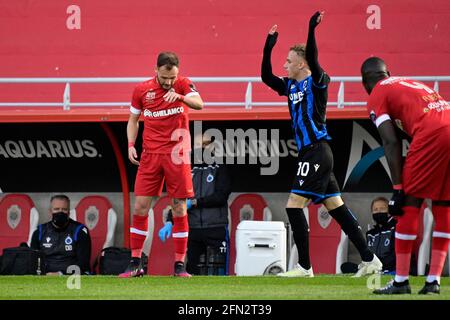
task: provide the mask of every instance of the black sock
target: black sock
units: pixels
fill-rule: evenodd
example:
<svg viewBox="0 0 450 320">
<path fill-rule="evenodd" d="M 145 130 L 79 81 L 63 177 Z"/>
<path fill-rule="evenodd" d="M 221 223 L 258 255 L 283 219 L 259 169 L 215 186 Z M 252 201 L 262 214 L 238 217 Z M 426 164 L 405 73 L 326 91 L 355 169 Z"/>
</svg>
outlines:
<svg viewBox="0 0 450 320">
<path fill-rule="evenodd" d="M 286 210 L 293 233 L 294 241 L 296 245 L 298 253 L 298 259 L 299 263 L 303 268 L 307 270 L 311 268 L 310 258 L 309 251 L 309 229 L 307 221 L 302 208 L 286 208 Z"/>
<path fill-rule="evenodd" d="M 141 258 L 137 257 L 132 257 L 131 262 L 137 265 L 140 264 L 141 260 Z"/>
<path fill-rule="evenodd" d="M 409 279 L 405 280 L 402 282 L 398 282 L 394 281 L 393 284 L 395 287 L 399 287 L 407 285 L 409 285 L 409 280 L 407 280 Z"/>
<path fill-rule="evenodd" d="M 329 211 L 329 214 L 338 222 L 345 234 L 349 237 L 350 241 L 354 244 L 360 255 L 363 261 L 371 261 L 373 258 L 373 253 L 369 249 L 367 245 L 366 240 L 356 219 L 344 203 L 343 205 L 333 210 Z"/>
</svg>

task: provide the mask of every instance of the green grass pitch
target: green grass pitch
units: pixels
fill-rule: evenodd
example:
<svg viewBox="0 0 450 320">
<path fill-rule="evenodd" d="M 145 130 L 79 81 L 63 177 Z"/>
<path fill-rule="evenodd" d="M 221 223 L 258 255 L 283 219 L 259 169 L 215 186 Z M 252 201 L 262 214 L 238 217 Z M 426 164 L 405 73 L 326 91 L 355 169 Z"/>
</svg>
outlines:
<svg viewBox="0 0 450 320">
<path fill-rule="evenodd" d="M 372 294 L 367 284 L 369 278 L 373 281 L 368 285 L 377 285 L 374 277 L 353 278 L 348 275 L 319 275 L 313 278 L 279 278 L 274 276 L 246 277 L 229 276 L 225 277 L 214 277 L 198 276 L 190 278 L 184 278 L 149 276 L 131 279 L 121 279 L 114 276 L 81 276 L 78 280 L 71 276 L 0 276 L 0 300 L 21 299 L 31 300 L 36 299 L 97 299 L 106 300 L 117 299 L 174 300 L 436 300 L 450 300 L 450 277 L 441 277 L 441 294 L 424 296 L 416 294 L 423 285 L 425 277 L 410 277 L 412 295 L 381 296 Z M 390 280 L 391 276 L 381 276 L 379 283 L 383 286 Z M 81 285 L 78 290 L 77 284 Z"/>
</svg>

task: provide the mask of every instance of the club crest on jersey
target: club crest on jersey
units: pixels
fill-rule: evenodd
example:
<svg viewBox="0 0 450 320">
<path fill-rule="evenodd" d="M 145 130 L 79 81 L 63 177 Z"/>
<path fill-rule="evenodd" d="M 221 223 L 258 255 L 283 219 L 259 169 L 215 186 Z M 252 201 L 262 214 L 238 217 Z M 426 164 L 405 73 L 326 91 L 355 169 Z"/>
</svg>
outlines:
<svg viewBox="0 0 450 320">
<path fill-rule="evenodd" d="M 72 244 L 73 241 L 71 237 L 68 235 L 65 239 L 65 244 L 68 245 Z"/>
<path fill-rule="evenodd" d="M 154 98 L 155 100 L 156 94 L 154 91 L 148 91 L 146 95 L 146 101 L 149 102 L 153 102 Z"/>
</svg>

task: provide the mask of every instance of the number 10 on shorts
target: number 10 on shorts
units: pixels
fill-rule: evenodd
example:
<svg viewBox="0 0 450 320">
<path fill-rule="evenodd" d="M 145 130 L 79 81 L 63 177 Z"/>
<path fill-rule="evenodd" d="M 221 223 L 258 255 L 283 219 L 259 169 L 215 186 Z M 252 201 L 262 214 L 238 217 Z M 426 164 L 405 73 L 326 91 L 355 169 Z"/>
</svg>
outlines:
<svg viewBox="0 0 450 320">
<path fill-rule="evenodd" d="M 310 168 L 309 162 L 299 162 L 298 165 L 299 165 L 297 173 L 297 176 L 301 175 L 302 176 L 307 176 Z"/>
</svg>

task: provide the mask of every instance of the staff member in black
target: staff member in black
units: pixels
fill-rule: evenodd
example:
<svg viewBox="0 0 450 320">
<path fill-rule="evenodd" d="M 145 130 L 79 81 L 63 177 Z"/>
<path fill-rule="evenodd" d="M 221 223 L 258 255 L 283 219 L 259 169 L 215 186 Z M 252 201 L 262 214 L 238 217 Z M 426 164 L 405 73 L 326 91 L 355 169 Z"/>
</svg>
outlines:
<svg viewBox="0 0 450 320">
<path fill-rule="evenodd" d="M 195 197 L 187 200 L 189 229 L 187 252 L 187 271 L 194 275 L 199 275 L 203 273 L 199 266 L 205 262 L 207 264 L 213 260 L 216 263 L 221 263 L 224 267 L 223 274 L 218 275 L 228 274 L 227 266 L 228 262 L 229 235 L 228 230 L 228 201 L 231 191 L 231 179 L 227 168 L 225 164 L 219 164 L 214 160 L 213 151 L 213 145 L 211 137 L 206 134 L 200 134 L 194 137 L 194 160 L 192 166 L 192 177 Z M 172 225 L 170 214 L 165 225 L 159 232 L 159 237 L 163 241 L 170 236 Z M 203 254 L 205 258 L 205 261 L 200 261 Z M 211 153 L 211 158 L 204 156 Z M 201 151 L 198 149 L 201 144 Z"/>
<path fill-rule="evenodd" d="M 261 74 L 262 81 L 280 95 L 288 97 L 288 104 L 292 122 L 291 123 L 298 150 L 298 166 L 292 189 L 286 207 L 286 211 L 292 228 L 294 240 L 298 251 L 299 262 L 294 269 L 277 275 L 288 277 L 313 277 L 313 270 L 310 262 L 309 247 L 309 226 L 302 210 L 311 200 L 317 203 L 323 203 L 332 217 L 337 221 L 358 250 L 362 260 L 357 273 L 357 277 L 381 271 L 382 263 L 368 248 L 360 227 L 355 217 L 343 202 L 338 184 L 333 172 L 333 154 L 327 141 L 331 139 L 326 129 L 326 110 L 330 78 L 320 66 L 318 60 L 318 52 L 315 36 L 315 30 L 322 20 L 324 11 L 314 13 L 310 20 L 307 43 L 294 46 L 290 48 L 284 67 L 287 71 L 288 77 L 278 77 L 272 74 L 271 57 L 271 52 L 276 43 L 278 35 L 276 24 L 270 30 L 264 47 Z"/>
<path fill-rule="evenodd" d="M 44 253 L 45 257 L 45 269 L 47 275 L 64 274 L 68 274 L 68 267 L 74 265 L 79 266 L 81 274 L 87 274 L 91 271 L 89 264 L 91 252 L 91 241 L 88 228 L 82 224 L 69 218 L 70 204 L 69 198 L 65 195 L 56 195 L 51 198 L 49 212 L 52 218 L 50 222 L 39 225 L 37 230 L 32 234 L 31 247 Z"/>
</svg>

